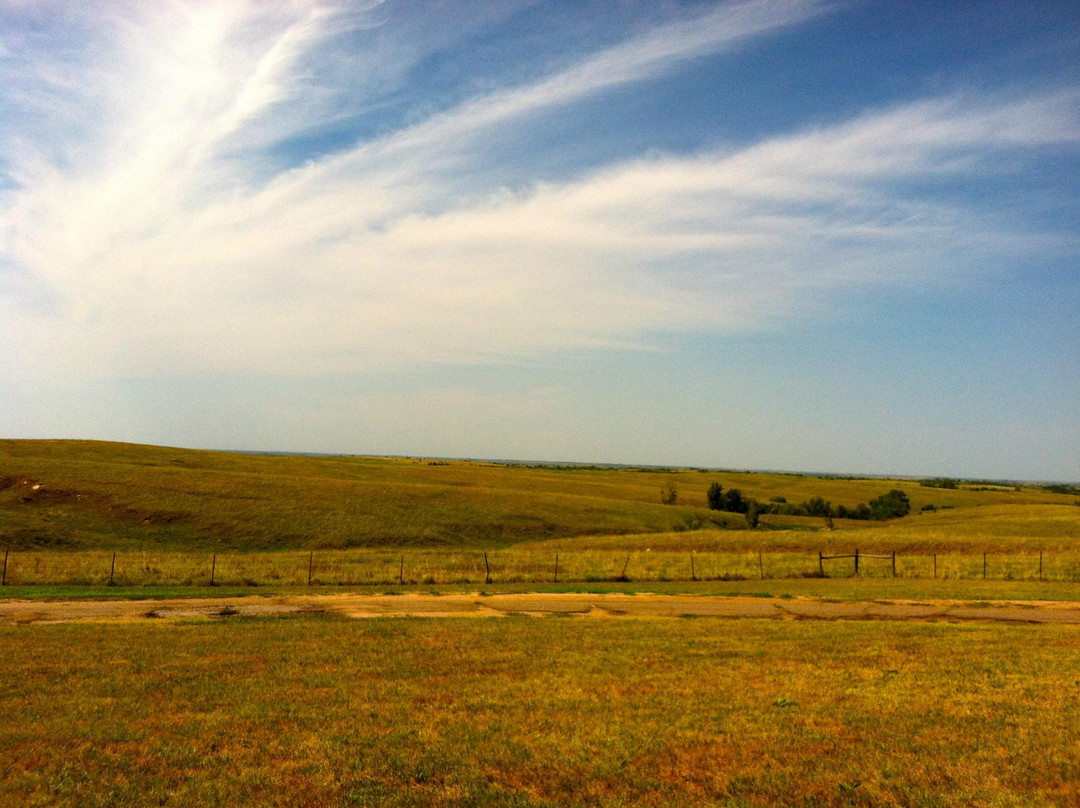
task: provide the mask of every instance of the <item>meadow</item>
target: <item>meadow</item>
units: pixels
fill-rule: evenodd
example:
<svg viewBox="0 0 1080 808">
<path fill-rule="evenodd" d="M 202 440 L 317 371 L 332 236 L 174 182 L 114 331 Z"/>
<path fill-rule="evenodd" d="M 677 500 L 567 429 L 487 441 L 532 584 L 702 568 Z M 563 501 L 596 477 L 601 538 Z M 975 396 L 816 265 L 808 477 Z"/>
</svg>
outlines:
<svg viewBox="0 0 1080 808">
<path fill-rule="evenodd" d="M 886 542 L 892 549 L 1003 550 L 1000 540 L 1007 537 L 1010 549 L 1071 550 L 1080 498 L 1033 486 L 963 486 L 955 490 L 927 488 L 912 480 L 862 479 L 679 469 L 556 467 L 405 458 L 323 457 L 256 455 L 79 441 L 0 441 L 0 541 L 14 549 L 113 550 L 181 550 L 187 552 L 309 550 L 384 547 L 470 548 L 488 550 L 553 540 L 674 533 L 694 534 L 679 549 L 726 543 L 725 549 L 754 550 L 804 549 L 809 536 L 823 548 L 848 539 L 877 547 L 879 529 L 891 530 Z M 763 502 L 782 496 L 791 504 L 817 497 L 851 508 L 897 488 L 909 495 L 914 514 L 896 523 L 872 523 L 835 519 L 831 531 L 820 518 L 766 514 L 754 536 L 738 535 L 746 520 L 740 515 L 707 509 L 706 492 L 714 481 Z M 675 505 L 661 504 L 661 492 L 670 485 L 679 493 Z"/>
<path fill-rule="evenodd" d="M 323 613 L 294 616 L 0 626 L 0 788 L 5 804 L 30 806 L 255 805 L 334 806 L 917 805 L 1068 805 L 1080 802 L 1080 744 L 1076 736 L 1080 630 L 1076 626 L 659 618 L 348 619 Z M 971 483 L 941 490 L 913 481 L 705 470 L 528 466 L 430 459 L 251 455 L 75 441 L 0 441 L 0 544 L 5 554 L 3 598 L 228 597 L 313 591 L 442 592 L 616 591 L 850 599 L 1080 600 L 1080 497 L 1033 485 Z M 741 515 L 708 510 L 705 493 L 714 481 L 761 501 L 821 498 L 850 507 L 899 488 L 912 502 L 912 514 L 882 523 L 766 513 L 754 530 Z M 857 549 L 866 556 L 855 578 L 851 559 L 817 560 Z M 672 487 L 679 493 L 674 505 L 660 500 Z"/>
<path fill-rule="evenodd" d="M 253 587 L 593 583 L 623 580 L 646 583 L 802 578 L 812 576 L 847 577 L 854 571 L 851 560 L 818 561 L 818 555 L 893 555 L 897 562 L 864 559 L 859 574 L 869 577 L 1065 582 L 1080 581 L 1080 498 L 1037 486 L 970 484 L 951 489 L 928 488 L 912 480 L 847 478 L 702 470 L 530 466 L 430 459 L 253 455 L 77 441 L 0 441 L 0 544 L 5 551 L 4 585 L 26 587 L 57 585 L 138 587 L 249 586 Z M 797 503 L 815 497 L 852 508 L 894 488 L 905 491 L 914 512 L 884 523 L 766 513 L 751 531 L 742 515 L 708 509 L 705 494 L 712 483 L 739 489 L 749 498 Z M 672 487 L 679 493 L 676 504 L 661 504 L 661 494 Z"/>
<path fill-rule="evenodd" d="M 10 805 L 118 806 L 151 804 L 336 806 L 913 805 L 1071 805 L 1080 801 L 1079 699 L 1080 633 L 1076 627 L 879 623 L 556 618 L 352 620 L 311 615 L 285 619 L 2 626 L 0 642 L 19 651 L 0 656 L 1 791 Z"/>
</svg>

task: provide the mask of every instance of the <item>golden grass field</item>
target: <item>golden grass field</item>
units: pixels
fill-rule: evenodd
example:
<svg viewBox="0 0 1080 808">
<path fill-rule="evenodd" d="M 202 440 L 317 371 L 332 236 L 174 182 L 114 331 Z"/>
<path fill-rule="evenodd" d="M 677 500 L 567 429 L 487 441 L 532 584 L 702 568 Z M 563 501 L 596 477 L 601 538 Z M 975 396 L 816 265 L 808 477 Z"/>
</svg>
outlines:
<svg viewBox="0 0 1080 808">
<path fill-rule="evenodd" d="M 624 577 L 636 582 L 796 578 L 818 574 L 817 554 L 897 554 L 896 575 L 902 578 L 976 579 L 984 577 L 997 580 L 1062 582 L 1080 580 L 1080 497 L 1051 493 L 1037 486 L 963 486 L 955 490 L 924 487 L 912 481 L 688 470 L 529 467 L 465 461 L 435 462 L 425 459 L 248 455 L 78 441 L 0 441 L 0 543 L 8 552 L 8 585 L 147 586 L 298 586 L 312 584 L 357 586 L 555 583 L 557 562 L 560 582 L 600 583 Z M 763 501 L 780 496 L 795 504 L 815 496 L 851 507 L 898 487 L 910 496 L 913 513 L 886 523 L 765 514 L 758 529 L 749 530 L 742 515 L 708 510 L 705 494 L 713 481 Z M 865 559 L 859 572 L 866 577 L 892 577 L 892 563 Z M 843 577 L 853 573 L 851 561 L 835 560 L 823 565 L 828 576 Z M 679 492 L 676 505 L 661 505 L 660 491 L 670 484 Z"/>
<path fill-rule="evenodd" d="M 891 531 L 887 543 L 942 551 L 999 549 L 1003 537 L 1013 549 L 1068 549 L 1077 523 L 1077 496 L 1054 494 L 1033 486 L 985 490 L 925 488 L 910 480 L 856 479 L 693 470 L 617 469 L 528 467 L 464 461 L 434 464 L 424 459 L 250 455 L 92 442 L 3 440 L 0 451 L 0 537 L 14 548 L 233 550 L 237 551 L 404 546 L 499 548 L 542 540 L 691 531 L 718 542 L 708 531 L 743 527 L 742 516 L 707 510 L 706 491 L 714 481 L 764 502 L 777 495 L 794 504 L 818 495 L 836 505 L 854 506 L 898 487 L 910 496 L 914 514 L 896 525 L 835 520 L 835 533 L 871 545 L 882 527 Z M 821 532 L 822 519 L 776 515 L 762 517 L 769 540 L 762 546 L 757 532 L 733 539 L 740 549 L 803 548 L 807 535 Z M 677 505 L 661 505 L 660 490 L 671 483 L 678 491 Z M 916 515 L 925 504 L 951 509 Z M 794 536 L 771 535 L 787 528 Z"/>
<path fill-rule="evenodd" d="M 0 655 L 0 789 L 6 805 L 29 806 L 355 806 L 847 806 L 1065 806 L 1080 803 L 1080 634 L 1075 626 L 671 619 L 506 618 L 498 620 L 399 618 L 372 620 L 306 616 L 293 618 L 0 627 L 0 642 L 17 652 Z"/>
<path fill-rule="evenodd" d="M 0 804 L 16 806 L 273 805 L 306 806 L 1030 806 L 1080 805 L 1080 630 L 1072 625 L 658 618 L 359 619 L 307 613 L 288 617 L 143 620 L 118 623 L 0 625 Z M 841 600 L 1080 600 L 1080 498 L 1027 484 L 928 489 L 917 482 L 693 470 L 554 468 L 400 458 L 262 456 L 71 441 L 0 441 L 0 540 L 9 564 L 2 596 L 28 599 L 263 595 L 358 590 L 364 592 L 652 592 Z M 768 515 L 751 531 L 742 516 L 707 510 L 706 490 L 715 481 L 762 501 L 779 496 L 794 504 L 816 496 L 851 507 L 899 487 L 912 501 L 910 516 L 879 523 Z M 818 556 L 854 551 L 891 557 L 865 560 L 856 579 L 849 559 L 826 562 L 826 578 L 817 578 Z M 677 505 L 661 505 L 662 488 L 677 488 Z"/>
</svg>

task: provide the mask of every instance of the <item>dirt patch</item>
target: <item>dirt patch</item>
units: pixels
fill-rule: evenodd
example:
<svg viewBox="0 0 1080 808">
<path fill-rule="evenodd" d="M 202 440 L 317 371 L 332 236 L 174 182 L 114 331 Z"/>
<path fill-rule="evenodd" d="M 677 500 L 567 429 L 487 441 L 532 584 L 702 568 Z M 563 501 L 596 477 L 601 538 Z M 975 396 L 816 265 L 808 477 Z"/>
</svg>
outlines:
<svg viewBox="0 0 1080 808">
<path fill-rule="evenodd" d="M 973 602 L 957 601 L 910 602 L 830 601 L 811 598 L 792 598 L 781 601 L 749 597 L 716 597 L 640 594 L 512 594 L 485 596 L 469 593 L 444 595 L 369 595 L 347 594 L 265 597 L 111 601 L 0 601 L 0 624 L 46 624 L 68 622 L 114 622 L 149 621 L 165 625 L 172 619 L 200 619 L 215 620 L 317 613 L 363 619 L 387 617 L 505 617 L 509 615 L 587 617 L 611 619 L 708 617 L 734 619 L 946 621 L 991 621 L 996 622 L 1080 625 L 1080 603 L 1032 601 Z"/>
</svg>

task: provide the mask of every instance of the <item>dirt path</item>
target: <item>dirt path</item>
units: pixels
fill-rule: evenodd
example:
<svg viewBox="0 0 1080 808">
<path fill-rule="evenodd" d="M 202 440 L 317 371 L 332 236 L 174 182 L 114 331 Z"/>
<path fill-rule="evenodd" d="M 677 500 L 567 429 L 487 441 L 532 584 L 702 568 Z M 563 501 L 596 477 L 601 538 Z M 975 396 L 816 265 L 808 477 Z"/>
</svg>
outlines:
<svg viewBox="0 0 1080 808">
<path fill-rule="evenodd" d="M 845 620 L 983 621 L 1080 625 L 1080 602 L 1004 601 L 990 603 L 963 601 L 833 601 L 809 598 L 718 597 L 641 594 L 511 594 L 484 596 L 473 593 L 441 595 L 414 594 L 396 595 L 365 595 L 349 594 L 264 597 L 99 601 L 0 601 L 0 624 L 46 624 L 79 621 L 101 622 L 188 619 L 195 618 L 218 619 L 312 613 L 328 613 L 357 618 L 400 616 L 449 617 L 503 617 L 507 615 L 658 618 L 687 617 Z"/>
</svg>

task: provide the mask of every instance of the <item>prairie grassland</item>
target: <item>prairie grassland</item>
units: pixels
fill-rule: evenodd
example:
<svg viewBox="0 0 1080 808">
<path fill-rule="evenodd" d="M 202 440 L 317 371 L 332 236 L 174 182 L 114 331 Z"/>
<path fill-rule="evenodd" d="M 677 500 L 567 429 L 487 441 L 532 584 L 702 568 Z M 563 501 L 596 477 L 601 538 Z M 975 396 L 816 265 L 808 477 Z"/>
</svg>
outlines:
<svg viewBox="0 0 1080 808">
<path fill-rule="evenodd" d="M 312 617 L 211 622 L 1 627 L 0 745 L 5 751 L 0 781 L 6 804 L 88 806 L 149 805 L 621 806 L 630 805 L 1073 805 L 1080 802 L 1080 700 L 1076 699 L 1080 636 L 1075 627 L 688 620 L 503 619 L 490 621 L 402 619 L 359 621 Z"/>
<path fill-rule="evenodd" d="M 608 549 L 537 549 L 525 544 L 498 551 L 409 549 L 398 552 L 379 549 L 325 550 L 317 552 L 235 553 L 210 555 L 180 552 L 120 552 L 78 552 L 37 551 L 9 554 L 5 577 L 6 587 L 193 587 L 206 586 L 291 588 L 309 586 L 377 587 L 449 585 L 587 583 L 625 581 L 644 586 L 662 582 L 787 580 L 819 576 L 834 579 L 855 576 L 852 558 L 826 559 L 820 566 L 816 551 L 744 552 L 665 550 L 660 542 L 651 541 L 658 549 L 614 546 Z M 891 578 L 957 580 L 1040 581 L 1050 584 L 1080 581 L 1080 551 L 1024 552 L 995 552 L 986 556 L 972 553 L 898 554 L 894 573 L 891 558 L 861 557 L 859 576 L 870 581 Z"/>
<path fill-rule="evenodd" d="M 18 548 L 102 549 L 277 550 L 402 546 L 501 548 L 524 542 L 602 535 L 685 531 L 704 532 L 743 526 L 742 516 L 707 510 L 706 491 L 714 481 L 762 501 L 781 495 L 794 504 L 818 495 L 837 505 L 856 506 L 897 487 L 907 492 L 916 511 L 927 504 L 968 512 L 988 506 L 1012 506 L 1021 522 L 1028 506 L 1074 505 L 1076 498 L 1029 487 L 1022 490 L 925 489 L 912 481 L 820 478 L 795 475 L 676 470 L 525 467 L 463 461 L 434 464 L 422 459 L 250 455 L 80 441 L 1 441 L 0 446 L 0 541 Z M 766 515 L 764 528 L 821 529 L 821 519 Z M 836 520 L 837 533 L 858 529 L 869 539 L 881 527 Z M 669 484 L 677 487 L 678 505 L 661 505 L 660 490 Z M 939 517 L 952 512 L 938 512 L 908 519 Z"/>
</svg>

